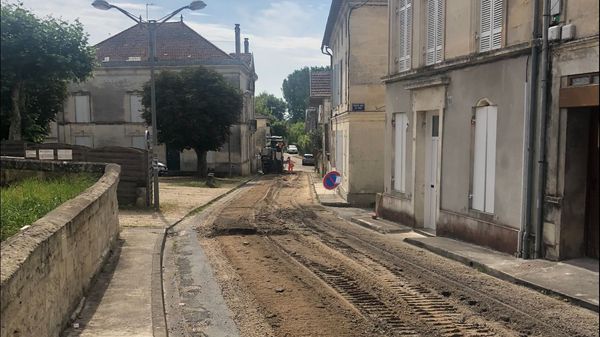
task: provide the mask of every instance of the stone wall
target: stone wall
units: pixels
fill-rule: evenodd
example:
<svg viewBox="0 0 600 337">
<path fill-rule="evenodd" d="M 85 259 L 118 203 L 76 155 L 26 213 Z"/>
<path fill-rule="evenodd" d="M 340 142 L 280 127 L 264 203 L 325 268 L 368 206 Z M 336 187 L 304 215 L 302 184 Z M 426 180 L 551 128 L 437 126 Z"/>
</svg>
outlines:
<svg viewBox="0 0 600 337">
<path fill-rule="evenodd" d="M 62 171 L 71 172 L 78 171 L 103 173 L 102 177 L 92 186 L 75 198 L 68 201 L 35 222 L 30 227 L 1 243 L 0 252 L 2 259 L 0 271 L 1 276 L 0 315 L 2 337 L 31 336 L 58 336 L 67 324 L 71 314 L 76 308 L 117 240 L 119 227 L 118 214 L 117 188 L 121 168 L 115 164 L 106 164 L 43 162 L 30 160 L 1 158 L 2 171 L 21 169 L 33 171 L 52 172 Z"/>
</svg>

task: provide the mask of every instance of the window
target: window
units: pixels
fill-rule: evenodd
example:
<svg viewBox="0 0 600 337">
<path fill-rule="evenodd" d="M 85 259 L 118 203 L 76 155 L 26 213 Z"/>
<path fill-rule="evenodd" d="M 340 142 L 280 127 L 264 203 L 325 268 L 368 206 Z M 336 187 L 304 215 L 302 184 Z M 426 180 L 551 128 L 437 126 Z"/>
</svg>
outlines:
<svg viewBox="0 0 600 337">
<path fill-rule="evenodd" d="M 427 32 L 426 39 L 426 65 L 430 65 L 441 62 L 443 59 L 443 43 L 444 21 L 444 0 L 427 0 L 427 18 L 426 20 L 427 24 L 426 28 Z"/>
<path fill-rule="evenodd" d="M 132 147 L 142 149 L 146 149 L 146 140 L 144 136 L 133 136 L 132 139 Z"/>
<path fill-rule="evenodd" d="M 88 123 L 91 121 L 90 112 L 90 104 L 89 95 L 85 94 L 77 94 L 73 97 L 75 98 L 75 121 L 78 123 Z"/>
<path fill-rule="evenodd" d="M 474 152 L 473 177 L 472 208 L 481 211 L 488 213 L 494 213 L 495 173 L 496 151 L 496 138 L 497 106 L 486 106 L 476 108 L 475 125 L 475 135 Z"/>
<path fill-rule="evenodd" d="M 133 122 L 140 123 L 145 121 L 142 117 L 143 106 L 142 105 L 142 96 L 135 94 L 131 94 L 130 96 L 129 94 L 130 102 L 130 121 Z"/>
<path fill-rule="evenodd" d="M 399 27 L 399 38 L 398 42 L 399 46 L 398 55 L 398 67 L 399 71 L 405 71 L 411 69 L 411 46 L 412 24 L 412 0 L 399 0 L 399 6 L 396 12 L 398 17 Z"/>
<path fill-rule="evenodd" d="M 480 0 L 480 22 L 479 45 L 480 52 L 484 52 L 500 48 L 502 41 L 503 13 L 503 0 Z"/>
<path fill-rule="evenodd" d="M 92 137 L 88 136 L 75 136 L 74 143 L 75 141 L 75 145 L 80 145 L 89 147 L 93 147 L 92 141 Z"/>
<path fill-rule="evenodd" d="M 406 190 L 405 182 L 406 178 L 406 133 L 408 126 L 407 113 L 396 113 L 394 116 L 394 169 L 393 186 L 394 190 L 401 192 L 405 192 Z"/>
</svg>

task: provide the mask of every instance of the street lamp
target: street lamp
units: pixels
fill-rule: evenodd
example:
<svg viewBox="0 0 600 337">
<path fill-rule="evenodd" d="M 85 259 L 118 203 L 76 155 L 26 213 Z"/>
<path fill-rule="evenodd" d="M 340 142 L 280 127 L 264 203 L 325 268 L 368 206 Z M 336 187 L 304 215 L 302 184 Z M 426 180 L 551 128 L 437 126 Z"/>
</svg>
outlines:
<svg viewBox="0 0 600 337">
<path fill-rule="evenodd" d="M 117 6 L 111 4 L 104 0 L 96 0 L 91 4 L 94 8 L 102 10 L 116 9 L 137 23 L 146 25 L 149 33 L 149 54 L 151 78 L 151 106 L 152 138 L 153 174 L 154 206 L 157 211 L 159 210 L 159 194 L 158 171 L 158 162 L 156 150 L 157 144 L 157 130 L 156 107 L 155 78 L 155 73 L 156 33 L 156 29 L 165 22 L 184 9 L 197 10 L 205 8 L 206 4 L 202 1 L 193 1 L 188 5 L 178 9 L 158 20 L 143 20 L 134 16 L 133 14 Z"/>
</svg>

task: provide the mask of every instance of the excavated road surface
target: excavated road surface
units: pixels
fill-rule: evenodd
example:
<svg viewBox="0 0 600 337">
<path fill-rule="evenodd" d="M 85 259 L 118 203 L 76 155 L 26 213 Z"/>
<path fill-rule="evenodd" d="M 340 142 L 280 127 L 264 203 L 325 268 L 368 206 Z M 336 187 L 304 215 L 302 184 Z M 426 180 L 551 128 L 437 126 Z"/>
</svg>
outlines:
<svg viewBox="0 0 600 337">
<path fill-rule="evenodd" d="M 306 173 L 291 175 L 265 176 L 223 202 L 210 207 L 196 228 L 198 241 L 211 265 L 223 296 L 241 336 L 570 336 L 598 336 L 598 314 L 525 288 L 491 277 L 466 266 L 429 253 L 404 243 L 396 236 L 376 233 L 350 223 L 315 202 Z M 205 331 L 181 328 L 178 335 L 201 336 L 210 335 Z M 186 315 L 181 315 L 175 325 L 185 326 Z"/>
</svg>

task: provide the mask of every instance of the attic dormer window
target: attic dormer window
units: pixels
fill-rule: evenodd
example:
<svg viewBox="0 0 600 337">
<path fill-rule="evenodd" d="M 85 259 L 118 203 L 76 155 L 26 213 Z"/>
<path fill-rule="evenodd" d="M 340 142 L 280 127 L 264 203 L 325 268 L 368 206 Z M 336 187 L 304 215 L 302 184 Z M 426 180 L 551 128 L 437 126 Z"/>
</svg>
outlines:
<svg viewBox="0 0 600 337">
<path fill-rule="evenodd" d="M 141 61 L 141 57 L 137 56 L 132 56 L 128 57 L 127 61 L 139 61 L 137 62 Z"/>
</svg>

